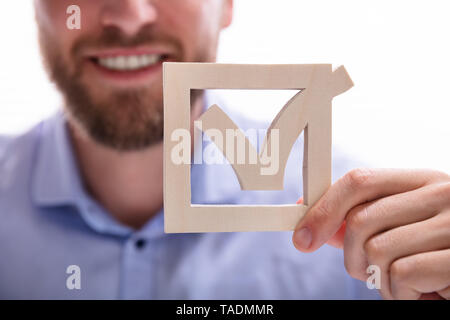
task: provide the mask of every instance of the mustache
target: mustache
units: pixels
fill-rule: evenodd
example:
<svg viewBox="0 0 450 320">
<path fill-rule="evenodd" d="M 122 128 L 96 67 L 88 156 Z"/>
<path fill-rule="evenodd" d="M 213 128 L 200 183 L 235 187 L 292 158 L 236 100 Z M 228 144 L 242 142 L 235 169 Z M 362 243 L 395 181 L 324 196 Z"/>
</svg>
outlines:
<svg viewBox="0 0 450 320">
<path fill-rule="evenodd" d="M 73 57 L 81 57 L 84 51 L 89 48 L 104 49 L 115 47 L 129 48 L 146 45 L 157 44 L 163 44 L 169 47 L 178 55 L 180 60 L 183 56 L 183 46 L 179 40 L 171 36 L 158 31 L 151 26 L 143 26 L 136 34 L 131 36 L 124 33 L 118 28 L 113 26 L 107 26 L 102 29 L 101 33 L 97 36 L 87 35 L 80 38 L 73 46 L 71 50 Z"/>
</svg>

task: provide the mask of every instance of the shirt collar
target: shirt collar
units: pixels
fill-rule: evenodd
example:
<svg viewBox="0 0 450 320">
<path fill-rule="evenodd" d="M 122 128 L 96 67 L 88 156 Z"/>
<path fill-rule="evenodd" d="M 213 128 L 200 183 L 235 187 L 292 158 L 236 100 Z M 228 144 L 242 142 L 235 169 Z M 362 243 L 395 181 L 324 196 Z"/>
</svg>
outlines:
<svg viewBox="0 0 450 320">
<path fill-rule="evenodd" d="M 64 116 L 62 112 L 58 112 L 55 116 L 41 123 L 39 135 L 39 140 L 32 184 L 32 195 L 36 205 L 45 207 L 52 206 L 77 205 L 84 194 L 80 177 L 73 151 Z"/>
<path fill-rule="evenodd" d="M 131 236 L 152 239 L 164 236 L 164 212 L 162 208 L 144 227 L 137 231 L 121 224 L 117 221 L 96 201 L 88 194 L 84 188 L 68 130 L 64 113 L 60 111 L 54 116 L 40 124 L 37 151 L 31 183 L 31 194 L 33 202 L 36 206 L 45 209 L 51 208 L 74 207 L 89 227 L 97 232 L 126 237 Z"/>
<path fill-rule="evenodd" d="M 111 216 L 93 199 L 88 194 L 84 188 L 66 123 L 66 119 L 63 112 L 58 112 L 55 116 L 42 123 L 40 129 L 40 135 L 33 178 L 31 187 L 32 198 L 36 206 L 44 208 L 72 206 L 76 208 L 86 223 L 97 232 L 125 236 L 132 233 L 132 229 L 125 226 L 119 223 Z"/>
</svg>

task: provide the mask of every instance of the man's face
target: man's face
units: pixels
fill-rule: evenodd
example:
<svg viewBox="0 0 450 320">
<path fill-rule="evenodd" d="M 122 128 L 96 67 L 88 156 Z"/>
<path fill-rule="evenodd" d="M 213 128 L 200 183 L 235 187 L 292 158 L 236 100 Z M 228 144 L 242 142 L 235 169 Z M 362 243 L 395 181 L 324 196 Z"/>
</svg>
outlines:
<svg viewBox="0 0 450 320">
<path fill-rule="evenodd" d="M 93 139 L 102 144 L 120 150 L 140 150 L 162 140 L 163 130 L 162 61 L 198 62 L 215 62 L 219 35 L 220 31 L 231 23 L 232 0 L 39 0 L 35 0 L 37 22 L 39 29 L 39 39 L 44 62 L 51 77 L 65 97 L 67 109 L 73 121 L 84 129 Z M 81 8 L 81 30 L 69 30 L 66 23 L 70 16 L 67 12 L 67 8 L 74 4 Z"/>
</svg>

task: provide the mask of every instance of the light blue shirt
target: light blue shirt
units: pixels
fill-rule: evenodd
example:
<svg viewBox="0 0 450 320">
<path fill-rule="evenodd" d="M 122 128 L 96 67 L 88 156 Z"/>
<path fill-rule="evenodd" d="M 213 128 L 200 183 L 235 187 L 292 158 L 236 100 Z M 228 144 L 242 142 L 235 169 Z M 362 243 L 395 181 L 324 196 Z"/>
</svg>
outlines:
<svg viewBox="0 0 450 320">
<path fill-rule="evenodd" d="M 61 112 L 21 136 L 0 139 L 0 299 L 30 298 L 35 299 L 295 299 L 318 299 L 379 298 L 376 290 L 368 290 L 365 283 L 350 278 L 345 271 L 342 251 L 326 245 L 313 254 L 304 254 L 297 251 L 291 243 L 292 232 L 209 233 L 201 234 L 165 234 L 163 230 L 163 209 L 140 230 L 135 231 L 119 223 L 87 193 L 83 185 L 66 127 L 66 120 Z M 301 169 L 302 143 L 300 138 L 291 154 L 287 165 L 284 191 L 242 192 L 230 165 L 192 165 L 192 203 L 235 204 L 294 203 L 301 193 L 300 173 Z M 67 266 L 78 265 L 81 271 L 81 289 L 69 290 L 66 284 L 68 277 Z M 334 178 L 341 176 L 353 166 L 351 161 L 334 153 Z M 253 123 L 236 113 L 230 117 L 243 129 L 253 127 Z"/>
</svg>

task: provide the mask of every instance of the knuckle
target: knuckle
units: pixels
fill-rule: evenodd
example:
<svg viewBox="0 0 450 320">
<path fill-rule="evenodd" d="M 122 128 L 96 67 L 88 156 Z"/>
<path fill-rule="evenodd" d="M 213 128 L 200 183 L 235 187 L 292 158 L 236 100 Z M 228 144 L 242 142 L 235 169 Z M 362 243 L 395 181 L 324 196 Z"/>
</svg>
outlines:
<svg viewBox="0 0 450 320">
<path fill-rule="evenodd" d="M 433 193 L 434 193 L 434 196 L 447 200 L 446 202 L 450 203 L 450 182 L 444 182 L 446 183 L 441 183 L 438 185 L 436 187 Z"/>
<path fill-rule="evenodd" d="M 372 170 L 371 169 L 361 168 L 357 168 L 359 169 L 354 169 L 347 173 L 345 177 L 345 181 L 348 186 L 353 189 L 358 189 L 369 182 L 374 174 Z"/>
<path fill-rule="evenodd" d="M 369 261 L 370 262 L 378 261 L 382 259 L 386 252 L 386 242 L 385 238 L 381 235 L 370 238 L 364 245 L 364 249 L 366 254 Z"/>
<path fill-rule="evenodd" d="M 353 235 L 360 233 L 362 229 L 364 229 L 368 222 L 368 205 L 359 205 L 351 210 L 348 215 L 346 221 L 346 231 Z"/>
<path fill-rule="evenodd" d="M 411 259 L 401 259 L 394 261 L 391 265 L 389 269 L 389 271 L 391 282 L 395 283 L 396 286 L 400 285 L 407 282 L 410 277 L 414 272 L 415 264 Z"/>
</svg>

